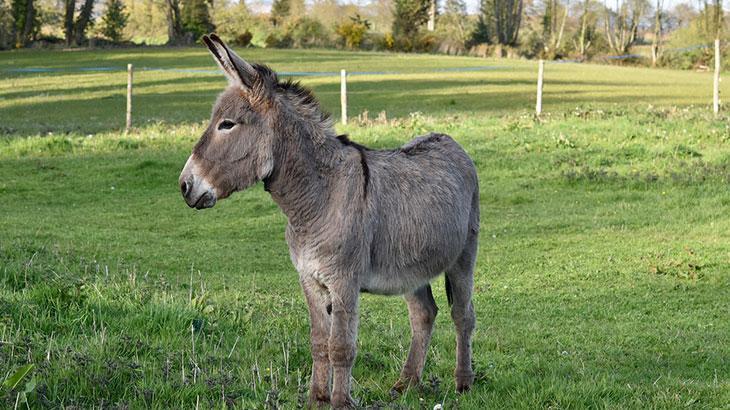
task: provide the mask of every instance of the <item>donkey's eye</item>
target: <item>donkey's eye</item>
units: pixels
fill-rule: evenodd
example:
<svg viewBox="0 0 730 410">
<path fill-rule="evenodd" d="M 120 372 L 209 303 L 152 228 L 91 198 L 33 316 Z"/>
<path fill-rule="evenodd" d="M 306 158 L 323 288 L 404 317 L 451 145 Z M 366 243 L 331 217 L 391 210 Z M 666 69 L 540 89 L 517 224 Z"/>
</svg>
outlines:
<svg viewBox="0 0 730 410">
<path fill-rule="evenodd" d="M 218 126 L 218 130 L 229 130 L 233 128 L 236 124 L 235 122 L 228 120 L 223 120 Z"/>
</svg>

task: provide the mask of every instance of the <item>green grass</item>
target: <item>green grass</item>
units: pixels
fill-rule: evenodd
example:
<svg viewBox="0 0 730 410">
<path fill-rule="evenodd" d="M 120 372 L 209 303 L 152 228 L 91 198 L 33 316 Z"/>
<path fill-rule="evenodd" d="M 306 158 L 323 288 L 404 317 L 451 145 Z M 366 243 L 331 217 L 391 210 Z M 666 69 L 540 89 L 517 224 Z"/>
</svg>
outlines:
<svg viewBox="0 0 730 410">
<path fill-rule="evenodd" d="M 346 62 L 356 70 L 427 71 L 431 68 L 490 64 L 510 66 L 509 71 L 352 77 L 351 104 L 374 113 L 383 110 L 403 118 L 386 124 L 339 126 L 359 142 L 376 147 L 394 147 L 431 128 L 452 134 L 475 159 L 481 180 L 482 234 L 476 273 L 474 363 L 479 378 L 470 394 L 453 394 L 454 335 L 441 279 L 433 283 L 436 300 L 441 309 L 426 366 L 424 386 L 392 400 L 388 392 L 406 356 L 409 338 L 406 306 L 401 299 L 364 295 L 353 393 L 364 405 L 424 409 L 444 400 L 446 408 L 727 408 L 730 401 L 730 307 L 730 128 L 727 116 L 716 119 L 707 114 L 706 74 L 598 66 L 548 65 L 559 85 L 546 84 L 546 117 L 539 121 L 521 111 L 531 107 L 533 63 L 382 54 L 253 50 L 246 52 L 283 70 L 335 71 Z M 0 390 L 0 408 L 13 407 L 27 381 L 34 379 L 37 386 L 27 395 L 30 408 L 89 407 L 180 408 L 233 406 L 237 408 L 296 407 L 305 395 L 310 365 L 306 308 L 283 236 L 286 219 L 259 185 L 200 213 L 188 209 L 178 194 L 177 176 L 224 81 L 217 76 L 145 71 L 139 74 L 139 130 L 125 136 L 118 132 L 123 106 L 123 73 L 8 74 L 0 70 L 0 126 L 6 131 L 0 146 L 0 381 L 29 362 L 36 365 L 13 392 Z M 181 49 L 59 53 L 3 53 L 0 67 L 121 65 L 134 58 L 137 65 L 211 68 L 205 53 Z M 337 78 L 306 78 L 330 110 L 336 113 Z M 619 87 L 635 77 L 646 81 Z"/>
<path fill-rule="evenodd" d="M 208 119 L 211 103 L 226 83 L 221 74 L 173 71 L 144 71 L 144 67 L 184 70 L 211 70 L 217 68 L 203 46 L 191 49 L 166 49 L 162 48 L 60 52 L 18 51 L 3 53 L 0 62 L 0 134 L 27 135 L 66 132 L 88 133 L 121 129 L 125 120 L 126 64 L 132 63 L 141 70 L 135 76 L 134 118 L 138 127 L 157 122 L 174 123 L 196 122 Z M 244 49 L 240 52 L 245 58 L 266 63 L 279 71 L 300 72 L 338 72 L 343 68 L 353 72 L 394 72 L 400 74 L 352 76 L 349 81 L 349 109 L 352 116 L 368 110 L 372 118 L 384 109 L 389 117 L 401 117 L 418 111 L 436 116 L 453 115 L 485 116 L 533 109 L 535 103 L 536 63 L 531 61 L 482 59 L 476 58 L 333 51 Z M 564 111 L 587 105 L 604 108 L 635 106 L 710 106 L 712 97 L 712 75 L 708 73 L 594 65 L 550 63 L 545 70 L 544 111 Z M 303 82 L 314 89 L 326 109 L 339 118 L 339 76 L 301 78 Z M 59 73 L 20 74 L 8 70 L 28 67 L 62 69 Z M 486 70 L 473 72 L 433 72 L 454 67 L 490 67 Z M 91 67 L 117 68 L 111 72 L 79 72 L 74 69 Z M 723 95 L 730 94 L 730 82 L 722 82 Z"/>
</svg>

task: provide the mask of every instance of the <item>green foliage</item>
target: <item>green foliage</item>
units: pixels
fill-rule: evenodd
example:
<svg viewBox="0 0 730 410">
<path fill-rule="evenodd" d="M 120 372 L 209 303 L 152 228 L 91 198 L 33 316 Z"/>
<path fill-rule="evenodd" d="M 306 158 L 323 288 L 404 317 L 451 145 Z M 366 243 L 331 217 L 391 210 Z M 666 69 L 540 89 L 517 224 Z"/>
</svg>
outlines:
<svg viewBox="0 0 730 410">
<path fill-rule="evenodd" d="M 286 31 L 292 40 L 292 47 L 299 48 L 323 47 L 330 44 L 330 32 L 317 19 L 305 16 L 290 20 L 287 24 Z"/>
<path fill-rule="evenodd" d="M 109 0 L 107 4 L 107 9 L 105 13 L 102 17 L 102 34 L 106 37 L 113 41 L 118 42 L 123 39 L 123 33 L 128 21 L 129 15 L 126 11 L 124 5 L 121 0 Z"/>
<path fill-rule="evenodd" d="M 268 35 L 271 30 L 269 21 L 265 18 L 251 13 L 247 6 L 244 2 L 238 2 L 232 5 L 221 1 L 213 2 L 212 14 L 213 22 L 216 27 L 216 32 L 221 38 L 238 46 L 244 47 L 250 45 L 263 46 L 263 39 Z"/>
<path fill-rule="evenodd" d="M 12 10 L 10 6 L 10 2 L 7 0 L 0 0 L 0 50 L 9 48 L 12 42 L 11 35 L 13 28 L 13 17 Z"/>
<path fill-rule="evenodd" d="M 486 43 L 495 43 L 508 46 L 516 46 L 523 16 L 523 0 L 481 0 L 480 7 L 479 18 L 475 32 L 471 37 L 471 44 Z"/>
<path fill-rule="evenodd" d="M 185 31 L 192 34 L 195 39 L 199 38 L 203 35 L 215 31 L 215 26 L 212 22 L 209 11 L 209 0 L 181 0 L 182 8 L 181 12 L 182 16 L 182 26 Z"/>
<path fill-rule="evenodd" d="M 458 44 L 463 48 L 468 41 L 472 30 L 471 25 L 466 6 L 465 0 L 446 0 L 443 11 L 437 18 L 436 30 L 440 38 L 446 40 L 454 42 Z"/>
<path fill-rule="evenodd" d="M 394 18 L 392 30 L 393 36 L 395 40 L 395 47 L 404 51 L 413 51 L 417 46 L 417 35 L 420 29 L 428 20 L 428 16 L 429 0 L 394 0 Z"/>
<path fill-rule="evenodd" d="M 275 28 L 286 24 L 289 19 L 297 19 L 304 16 L 304 4 L 303 0 L 274 0 L 272 4 L 270 16 L 270 22 Z"/>
<path fill-rule="evenodd" d="M 16 48 L 24 47 L 38 32 L 40 29 L 38 22 L 38 14 L 35 5 L 35 0 L 11 0 L 12 31 L 15 35 L 13 40 Z"/>
<path fill-rule="evenodd" d="M 265 40 L 266 47 L 273 48 L 300 48 L 323 47 L 330 44 L 330 32 L 317 20 L 306 16 L 299 18 L 290 18 L 283 27 L 280 27 L 272 31 Z"/>
<path fill-rule="evenodd" d="M 349 22 L 342 23 L 336 27 L 335 32 L 339 35 L 345 46 L 350 49 L 359 49 L 365 37 L 365 35 L 371 26 L 370 22 L 366 19 L 363 19 L 358 13 L 354 16 L 351 16 Z"/>
<path fill-rule="evenodd" d="M 482 13 L 478 18 L 475 28 L 471 34 L 469 41 L 469 45 L 486 44 L 491 44 L 492 40 L 492 33 L 488 21 Z"/>
</svg>

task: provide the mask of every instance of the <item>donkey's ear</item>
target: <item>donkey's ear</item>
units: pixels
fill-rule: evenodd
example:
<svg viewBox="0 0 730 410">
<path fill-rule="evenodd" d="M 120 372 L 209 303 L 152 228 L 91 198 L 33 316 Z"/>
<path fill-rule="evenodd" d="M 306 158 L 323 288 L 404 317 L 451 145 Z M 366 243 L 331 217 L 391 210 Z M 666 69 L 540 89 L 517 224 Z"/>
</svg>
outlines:
<svg viewBox="0 0 730 410">
<path fill-rule="evenodd" d="M 239 85 L 249 88 L 253 85 L 257 72 L 252 66 L 240 57 L 232 50 L 214 33 L 209 35 L 204 35 L 202 39 L 220 67 L 221 67 L 229 81 L 229 83 Z"/>
</svg>

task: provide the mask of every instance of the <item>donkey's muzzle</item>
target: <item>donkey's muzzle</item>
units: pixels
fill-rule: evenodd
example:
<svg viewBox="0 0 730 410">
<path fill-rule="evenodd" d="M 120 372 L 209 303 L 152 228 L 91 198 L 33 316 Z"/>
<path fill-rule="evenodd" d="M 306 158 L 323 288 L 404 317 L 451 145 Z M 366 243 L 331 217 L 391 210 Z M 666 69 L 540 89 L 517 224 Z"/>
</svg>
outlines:
<svg viewBox="0 0 730 410">
<path fill-rule="evenodd" d="M 179 185 L 181 193 L 187 205 L 192 208 L 201 209 L 213 207 L 217 200 L 217 195 L 214 188 L 205 177 L 201 177 L 194 156 L 191 155 L 181 173 L 179 180 Z"/>
<path fill-rule="evenodd" d="M 186 178 L 182 178 L 180 182 L 180 187 L 181 193 L 187 205 L 192 208 L 201 209 L 213 207 L 217 201 L 215 193 L 207 187 L 203 186 L 195 186 L 195 177 L 191 175 Z"/>
</svg>

